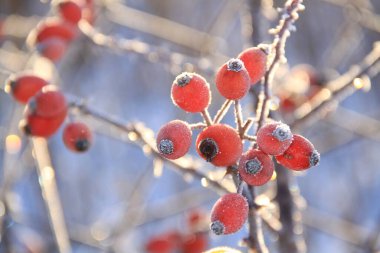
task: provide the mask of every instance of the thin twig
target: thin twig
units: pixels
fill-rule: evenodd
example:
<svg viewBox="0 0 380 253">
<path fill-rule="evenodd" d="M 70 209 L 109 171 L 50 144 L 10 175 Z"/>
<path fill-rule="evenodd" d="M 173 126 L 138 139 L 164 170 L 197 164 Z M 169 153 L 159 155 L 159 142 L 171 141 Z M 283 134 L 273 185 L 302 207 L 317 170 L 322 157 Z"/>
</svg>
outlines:
<svg viewBox="0 0 380 253">
<path fill-rule="evenodd" d="M 192 130 L 197 129 L 202 129 L 208 126 L 202 122 L 200 122 L 198 123 L 190 124 L 190 127 Z"/>
<path fill-rule="evenodd" d="M 233 101 L 234 100 L 226 100 L 216 114 L 213 121 L 215 125 L 216 124 L 220 123 L 220 122 L 223 118 L 227 112 Z"/>
<path fill-rule="evenodd" d="M 241 104 L 240 104 L 239 100 L 234 100 L 234 108 L 235 120 L 237 127 L 240 138 L 243 138 L 244 134 L 242 130 L 243 128 L 243 120 Z"/>
<path fill-rule="evenodd" d="M 207 109 L 208 108 L 204 109 L 205 110 L 201 111 L 201 114 L 207 126 L 211 126 L 213 123 L 213 122 L 209 113 Z"/>
</svg>

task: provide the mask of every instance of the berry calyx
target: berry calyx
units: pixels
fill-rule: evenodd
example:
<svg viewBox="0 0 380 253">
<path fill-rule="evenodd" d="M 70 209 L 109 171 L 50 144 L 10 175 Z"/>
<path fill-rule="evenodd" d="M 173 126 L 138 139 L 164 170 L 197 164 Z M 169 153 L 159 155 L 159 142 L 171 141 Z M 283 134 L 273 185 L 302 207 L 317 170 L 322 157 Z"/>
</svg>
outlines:
<svg viewBox="0 0 380 253">
<path fill-rule="evenodd" d="M 242 142 L 236 130 L 231 127 L 227 125 L 221 124 L 215 124 L 217 125 L 212 125 L 204 129 L 198 136 L 196 142 L 197 151 L 199 155 L 207 161 L 211 163 L 216 166 L 227 166 L 235 164 L 240 157 L 242 153 L 243 147 Z"/>
<path fill-rule="evenodd" d="M 238 58 L 244 62 L 245 67 L 248 72 L 250 79 L 250 85 L 255 85 L 264 75 L 266 71 L 267 53 L 262 49 L 258 47 L 252 47 L 245 50 L 239 54 Z"/>
<path fill-rule="evenodd" d="M 248 91 L 249 87 L 249 76 L 247 71 L 244 66 L 244 64 L 241 60 L 237 59 L 232 59 L 228 61 L 228 62 L 221 66 L 216 75 L 216 79 L 215 80 L 217 88 L 221 95 L 226 98 L 235 100 L 240 99 L 246 95 Z"/>
<path fill-rule="evenodd" d="M 66 147 L 70 150 L 76 152 L 84 152 L 88 150 L 92 143 L 92 135 L 91 131 L 87 125 L 83 123 L 77 122 L 73 122 L 66 125 L 63 131 L 63 141 Z"/>
<path fill-rule="evenodd" d="M 177 159 L 185 155 L 188 151 L 191 145 L 191 139 L 192 133 L 190 127 L 186 122 L 178 120 L 174 120 L 164 125 L 159 131 L 156 140 L 157 145 L 157 149 L 160 154 L 164 157 L 168 159 Z"/>
<path fill-rule="evenodd" d="M 275 157 L 278 162 L 285 167 L 294 170 L 298 171 L 307 169 L 311 167 L 319 164 L 320 159 L 320 155 L 311 142 L 304 137 L 299 135 L 294 135 L 292 144 L 289 147 L 282 155 Z"/>
<path fill-rule="evenodd" d="M 257 135 L 257 144 L 261 150 L 267 154 L 272 155 L 280 155 L 284 153 L 286 149 L 290 146 L 293 140 L 293 135 L 288 125 L 284 124 L 280 122 L 270 123 L 265 125 L 258 130 Z"/>
<path fill-rule="evenodd" d="M 270 180 L 273 174 L 274 170 L 274 165 L 271 157 L 262 151 L 257 149 L 252 149 L 243 154 L 241 158 L 240 158 L 238 170 L 241 177 L 243 181 L 250 185 L 256 186 L 260 186 L 264 184 Z"/>
<path fill-rule="evenodd" d="M 53 85 L 50 85 L 43 87 L 41 91 L 36 94 L 28 103 L 28 107 L 27 109 L 28 113 L 34 114 L 41 117 L 54 117 L 58 115 L 67 110 L 67 103 L 63 93 L 59 91 L 57 87 Z"/>
<path fill-rule="evenodd" d="M 210 227 L 213 232 L 217 235 L 225 234 L 229 234 L 237 232 L 244 224 L 248 216 L 248 203 L 245 197 L 237 193 L 231 193 L 223 196 L 216 202 L 212 209 L 211 214 L 211 223 Z"/>
<path fill-rule="evenodd" d="M 12 95 L 19 103 L 26 104 L 28 100 L 41 90 L 44 86 L 48 84 L 48 82 L 42 78 L 31 73 L 22 73 L 10 76 L 6 82 L 5 91 L 12 94 Z"/>
<path fill-rule="evenodd" d="M 203 111 L 207 108 L 211 101 L 211 97 L 209 85 L 203 77 L 195 73 L 185 72 L 176 77 L 176 78 L 172 85 L 171 93 L 171 97 L 174 104 L 185 111 L 194 113 Z"/>
</svg>

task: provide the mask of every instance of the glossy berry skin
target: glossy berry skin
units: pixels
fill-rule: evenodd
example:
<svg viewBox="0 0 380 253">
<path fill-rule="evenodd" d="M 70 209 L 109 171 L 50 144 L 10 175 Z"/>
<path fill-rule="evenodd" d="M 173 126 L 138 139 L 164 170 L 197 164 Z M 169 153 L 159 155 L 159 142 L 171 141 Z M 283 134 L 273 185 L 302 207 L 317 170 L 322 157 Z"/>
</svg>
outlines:
<svg viewBox="0 0 380 253">
<path fill-rule="evenodd" d="M 251 149 L 242 155 L 242 157 L 240 158 L 238 170 L 241 177 L 243 181 L 250 185 L 255 186 L 260 186 L 264 184 L 270 180 L 273 174 L 274 170 L 274 164 L 270 156 L 260 150 L 256 149 Z"/>
<path fill-rule="evenodd" d="M 174 104 L 185 111 L 193 113 L 200 112 L 206 109 L 210 103 L 211 97 L 209 85 L 203 77 L 195 73 L 185 72 L 176 77 L 176 78 L 172 85 L 171 93 L 171 97 Z"/>
<path fill-rule="evenodd" d="M 61 114 L 63 112 L 67 111 L 67 103 L 63 93 L 58 90 L 56 86 L 50 85 L 46 86 L 39 92 L 28 102 L 27 112 L 42 117 L 54 117 Z"/>
<path fill-rule="evenodd" d="M 196 233 L 194 234 L 184 235 L 182 239 L 182 242 L 180 248 L 182 253 L 188 253 L 203 252 L 207 249 L 208 243 L 208 238 L 207 234 L 203 233 Z"/>
<path fill-rule="evenodd" d="M 239 54 L 238 58 L 244 62 L 245 67 L 247 70 L 249 74 L 250 80 L 250 85 L 254 85 L 264 76 L 266 71 L 267 53 L 262 49 L 258 47 L 252 47 L 245 50 Z"/>
<path fill-rule="evenodd" d="M 213 232 L 217 235 L 228 234 L 234 233 L 241 229 L 245 222 L 248 216 L 248 203 L 245 197 L 237 193 L 231 193 L 223 196 L 215 203 L 212 209 L 211 214 L 211 223 L 210 227 Z"/>
<path fill-rule="evenodd" d="M 188 151 L 191 145 L 191 141 L 192 133 L 190 127 L 186 122 L 178 120 L 173 120 L 163 126 L 159 131 L 156 139 L 157 149 L 162 156 L 168 159 L 177 159 L 185 155 Z"/>
<path fill-rule="evenodd" d="M 26 118 L 20 122 L 19 126 L 20 128 L 25 134 L 35 136 L 43 137 L 47 138 L 54 134 L 60 127 L 64 121 L 66 117 L 67 111 L 65 111 L 60 114 L 53 117 L 47 118 L 31 114 L 26 115 Z"/>
<path fill-rule="evenodd" d="M 70 150 L 76 152 L 83 152 L 87 151 L 90 146 L 91 146 L 93 137 L 91 131 L 87 125 L 83 123 L 77 122 L 73 122 L 66 125 L 63 131 L 63 141 L 66 147 Z"/>
<path fill-rule="evenodd" d="M 71 24 L 60 19 L 49 19 L 42 21 L 32 33 L 28 39 L 31 44 L 35 45 L 49 39 L 53 38 L 57 38 L 61 39 L 66 42 L 69 42 L 76 38 L 77 34 L 76 28 Z"/>
<path fill-rule="evenodd" d="M 49 83 L 42 78 L 31 73 L 22 73 L 17 75 L 11 76 L 7 81 L 5 89 L 7 92 L 11 93 L 14 98 L 19 102 L 23 104 L 26 104 L 28 100 L 41 90 L 45 86 Z"/>
<path fill-rule="evenodd" d="M 319 164 L 320 159 L 320 155 L 314 147 L 312 143 L 308 140 L 302 136 L 298 135 L 293 135 L 293 141 L 289 148 L 281 155 L 275 157 L 278 162 L 285 167 L 294 170 L 299 171 L 307 169 L 311 167 Z"/>
<path fill-rule="evenodd" d="M 246 95 L 249 89 L 249 83 L 250 81 L 248 73 L 244 66 L 244 64 L 241 60 L 237 59 L 232 59 L 228 61 L 228 62 L 221 66 L 216 75 L 216 79 L 215 80 L 217 88 L 220 94 L 224 97 L 228 99 L 236 100 L 240 99 Z"/>
<path fill-rule="evenodd" d="M 270 123 L 265 125 L 258 130 L 257 135 L 257 144 L 261 150 L 267 154 L 272 155 L 280 155 L 284 153 L 287 148 L 291 145 L 293 139 L 293 135 L 290 130 L 289 126 L 280 122 Z"/>
<path fill-rule="evenodd" d="M 231 127 L 227 125 L 221 124 L 216 124 L 208 127 L 203 130 L 198 136 L 196 142 L 197 151 L 199 155 L 207 161 L 211 163 L 216 166 L 229 166 L 235 164 L 241 156 L 243 148 L 242 142 L 236 130 Z"/>
<path fill-rule="evenodd" d="M 57 7 L 61 17 L 65 20 L 71 23 L 76 24 L 81 20 L 82 16 L 82 10 L 80 6 L 74 1 L 66 0 L 59 2 Z"/>
<path fill-rule="evenodd" d="M 64 55 L 67 49 L 67 43 L 63 40 L 59 38 L 51 38 L 43 41 L 37 44 L 37 50 L 41 56 L 43 56 L 53 62 L 56 62 L 61 59 Z"/>
</svg>

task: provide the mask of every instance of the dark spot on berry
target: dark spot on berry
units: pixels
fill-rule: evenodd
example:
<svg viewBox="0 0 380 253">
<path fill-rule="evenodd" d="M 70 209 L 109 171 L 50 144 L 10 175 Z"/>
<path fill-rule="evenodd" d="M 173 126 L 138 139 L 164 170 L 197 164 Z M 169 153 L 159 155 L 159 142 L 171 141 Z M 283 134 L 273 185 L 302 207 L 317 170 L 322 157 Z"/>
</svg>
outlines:
<svg viewBox="0 0 380 253">
<path fill-rule="evenodd" d="M 13 92 L 15 91 L 17 83 L 15 80 L 13 80 L 11 79 L 7 81 L 6 86 L 6 90 L 9 94 L 10 91 Z"/>
<path fill-rule="evenodd" d="M 278 140 L 282 142 L 288 140 L 292 138 L 292 134 L 289 127 L 287 125 L 283 124 L 282 124 L 278 126 L 277 126 L 275 130 L 273 131 L 272 135 Z"/>
<path fill-rule="evenodd" d="M 205 138 L 207 139 L 202 140 L 199 145 L 199 149 L 201 153 L 201 154 L 205 156 L 207 162 L 211 162 L 214 157 L 219 153 L 219 149 L 216 143 L 213 139 L 209 138 Z"/>
<path fill-rule="evenodd" d="M 244 66 L 243 62 L 239 59 L 232 58 L 234 59 L 230 59 L 227 63 L 227 69 L 232 71 L 239 72 L 241 69 L 242 71 L 243 66 Z"/>
<path fill-rule="evenodd" d="M 163 154 L 169 155 L 173 153 L 174 149 L 174 145 L 172 141 L 168 139 L 164 139 L 160 141 L 159 146 L 158 148 L 160 153 Z"/>
<path fill-rule="evenodd" d="M 318 151 L 314 150 L 311 154 L 309 159 L 310 165 L 311 166 L 315 166 L 319 164 L 320 160 L 320 153 L 319 155 Z"/>
<path fill-rule="evenodd" d="M 248 174 L 254 175 L 258 173 L 262 170 L 262 164 L 256 156 L 255 158 L 254 158 L 250 160 L 246 161 L 245 165 L 245 169 Z"/>
<path fill-rule="evenodd" d="M 187 85 L 191 80 L 192 77 L 187 73 L 183 73 L 176 78 L 176 82 L 178 86 L 183 87 Z"/>
<path fill-rule="evenodd" d="M 80 139 L 75 142 L 75 146 L 76 150 L 82 152 L 86 151 L 89 147 L 90 146 L 90 142 L 86 139 Z"/>
<path fill-rule="evenodd" d="M 26 125 L 21 126 L 21 130 L 22 130 L 24 134 L 29 135 L 31 135 L 32 134 L 30 126 L 28 124 L 24 124 Z"/>
<path fill-rule="evenodd" d="M 285 157 L 285 159 L 289 160 L 293 159 L 293 156 L 290 154 L 285 153 L 283 156 Z"/>
<path fill-rule="evenodd" d="M 224 225 L 219 221 L 215 221 L 211 223 L 210 228 L 214 233 L 214 234 L 219 235 L 225 234 L 224 233 L 225 228 Z"/>
</svg>

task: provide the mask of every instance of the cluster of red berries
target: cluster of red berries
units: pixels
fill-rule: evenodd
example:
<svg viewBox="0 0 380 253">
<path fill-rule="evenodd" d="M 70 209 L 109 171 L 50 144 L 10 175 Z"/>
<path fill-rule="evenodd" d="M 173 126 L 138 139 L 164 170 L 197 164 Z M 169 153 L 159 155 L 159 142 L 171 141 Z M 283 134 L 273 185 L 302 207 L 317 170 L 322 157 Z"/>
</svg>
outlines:
<svg viewBox="0 0 380 253">
<path fill-rule="evenodd" d="M 28 35 L 28 44 L 33 48 L 37 49 L 39 54 L 47 58 L 53 62 L 55 62 L 62 58 L 70 43 L 72 41 L 78 36 L 78 22 L 83 19 L 91 23 L 93 21 L 94 9 L 93 0 L 62 0 L 54 2 L 53 7 L 58 16 L 48 18 L 41 21 L 33 31 Z"/>
<path fill-rule="evenodd" d="M 268 123 L 258 130 L 256 138 L 256 148 L 252 148 L 243 154 L 243 138 L 236 129 L 224 124 L 214 123 L 207 119 L 207 108 L 211 101 L 210 86 L 203 77 L 195 73 L 181 73 L 172 84 L 171 95 L 174 104 L 185 111 L 193 113 L 200 112 L 204 117 L 207 124 L 196 138 L 196 149 L 200 157 L 216 166 L 233 166 L 238 164 L 237 173 L 244 182 L 253 186 L 261 186 L 270 180 L 274 171 L 274 164 L 272 156 L 282 165 L 293 170 L 304 170 L 319 163 L 320 156 L 310 141 L 299 135 L 293 135 L 288 125 L 278 122 Z M 220 94 L 227 99 L 236 101 L 243 98 L 247 93 L 250 86 L 255 84 L 266 74 L 266 67 L 267 55 L 266 51 L 258 47 L 253 47 L 244 51 L 236 58 L 230 60 L 220 67 L 216 74 L 215 83 Z M 241 228 L 247 219 L 249 207 L 246 198 L 238 193 L 224 195 L 214 205 L 211 216 L 211 230 L 217 235 L 234 233 Z M 160 129 L 156 139 L 158 152 L 167 159 L 177 159 L 183 156 L 189 151 L 192 140 L 192 129 L 188 123 L 180 120 L 175 120 L 166 124 Z"/>
<path fill-rule="evenodd" d="M 68 106 L 64 94 L 55 86 L 50 84 L 44 79 L 31 73 L 26 72 L 10 76 L 7 81 L 5 90 L 13 96 L 15 100 L 26 105 L 24 112 L 24 118 L 20 123 L 20 128 L 28 135 L 48 138 L 56 132 L 65 121 L 68 111 Z M 85 124 L 78 122 L 71 122 L 65 126 L 63 134 L 63 140 L 66 147 L 72 151 L 81 152 L 85 151 L 90 147 L 92 140 L 92 134 L 89 128 Z"/>
<path fill-rule="evenodd" d="M 176 230 L 169 231 L 152 237 L 148 240 L 145 246 L 145 251 L 148 253 L 171 253 L 175 252 L 188 253 L 203 252 L 207 249 L 208 243 L 208 235 L 204 232 L 204 227 L 206 219 L 205 214 L 199 211 L 195 210 L 191 211 L 187 218 L 187 227 L 190 232 L 182 233 Z"/>
</svg>

